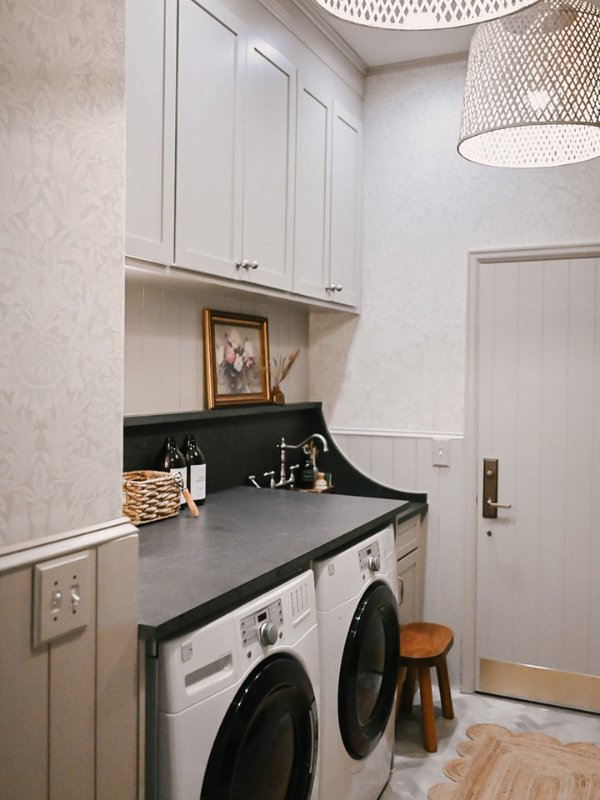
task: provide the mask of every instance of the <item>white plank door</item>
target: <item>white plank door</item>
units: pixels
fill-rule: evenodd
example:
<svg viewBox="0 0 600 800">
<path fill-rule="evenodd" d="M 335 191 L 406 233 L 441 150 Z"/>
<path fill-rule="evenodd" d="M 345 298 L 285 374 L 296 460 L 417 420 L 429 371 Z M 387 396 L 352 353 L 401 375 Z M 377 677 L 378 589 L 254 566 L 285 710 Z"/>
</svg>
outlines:
<svg viewBox="0 0 600 800">
<path fill-rule="evenodd" d="M 479 690 L 600 711 L 600 576 L 600 258 L 579 258 L 479 264 L 478 282 L 478 485 L 476 654 Z M 511 505 L 511 509 L 499 509 L 496 520 L 482 517 L 484 457 L 498 459 L 498 502 Z"/>
</svg>

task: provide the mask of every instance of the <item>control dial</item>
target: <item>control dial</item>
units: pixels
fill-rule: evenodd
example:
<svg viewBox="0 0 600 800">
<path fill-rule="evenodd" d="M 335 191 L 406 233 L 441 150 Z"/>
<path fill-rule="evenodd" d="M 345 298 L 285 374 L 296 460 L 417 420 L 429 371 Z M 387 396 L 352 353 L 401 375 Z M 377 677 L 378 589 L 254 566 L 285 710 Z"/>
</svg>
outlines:
<svg viewBox="0 0 600 800">
<path fill-rule="evenodd" d="M 278 636 L 278 630 L 276 625 L 271 622 L 265 622 L 261 624 L 259 631 L 259 637 L 262 645 L 265 646 L 272 645 L 276 643 Z"/>
<path fill-rule="evenodd" d="M 379 556 L 375 555 L 370 555 L 368 558 L 368 567 L 371 572 L 378 572 L 380 569 L 381 563 L 380 565 L 380 560 Z"/>
</svg>

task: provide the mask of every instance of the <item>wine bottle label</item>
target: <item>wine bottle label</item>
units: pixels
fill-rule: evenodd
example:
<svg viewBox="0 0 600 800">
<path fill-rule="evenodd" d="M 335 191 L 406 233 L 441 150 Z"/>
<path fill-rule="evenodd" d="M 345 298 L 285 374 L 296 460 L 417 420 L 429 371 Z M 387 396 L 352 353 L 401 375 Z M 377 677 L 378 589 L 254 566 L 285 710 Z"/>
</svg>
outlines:
<svg viewBox="0 0 600 800">
<path fill-rule="evenodd" d="M 187 467 L 174 467 L 170 469 L 170 474 L 178 473 L 182 476 L 183 484 L 183 488 L 187 488 Z M 182 492 L 180 495 L 180 504 L 182 505 L 186 503 L 185 497 Z"/>
<path fill-rule="evenodd" d="M 200 465 L 190 465 L 190 494 L 195 501 L 200 501 L 205 499 L 206 495 L 206 464 Z"/>
</svg>

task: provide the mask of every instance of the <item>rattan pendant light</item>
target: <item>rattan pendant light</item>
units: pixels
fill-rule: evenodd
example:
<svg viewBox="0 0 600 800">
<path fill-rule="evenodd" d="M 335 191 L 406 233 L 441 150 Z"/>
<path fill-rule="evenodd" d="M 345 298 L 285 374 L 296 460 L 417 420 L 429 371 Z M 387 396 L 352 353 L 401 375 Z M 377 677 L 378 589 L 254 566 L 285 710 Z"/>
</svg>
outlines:
<svg viewBox="0 0 600 800">
<path fill-rule="evenodd" d="M 458 152 L 467 159 L 485 165 L 508 167 L 539 167 L 563 165 L 587 160 L 600 155 L 600 9 L 586 0 L 542 0 L 538 4 L 515 15 L 484 24 L 476 30 L 470 47 Z"/>
<path fill-rule="evenodd" d="M 483 22 L 514 13 L 531 5 L 538 0 L 312 0 L 320 7 L 340 19 L 369 27 L 397 30 L 431 30 L 453 28 Z"/>
</svg>

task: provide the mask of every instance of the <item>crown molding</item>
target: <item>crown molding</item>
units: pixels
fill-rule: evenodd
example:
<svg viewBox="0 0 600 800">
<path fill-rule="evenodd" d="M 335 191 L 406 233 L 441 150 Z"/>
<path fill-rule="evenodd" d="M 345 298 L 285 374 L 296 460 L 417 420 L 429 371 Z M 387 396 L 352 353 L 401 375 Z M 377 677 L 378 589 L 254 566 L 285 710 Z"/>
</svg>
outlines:
<svg viewBox="0 0 600 800">
<path fill-rule="evenodd" d="M 317 10 L 312 0 L 290 0 L 312 23 L 353 65 L 365 77 L 368 72 L 368 68 L 366 64 L 362 59 L 332 27 L 323 18 Z M 284 19 L 279 15 L 284 15 L 291 19 L 288 15 L 277 2 L 277 0 L 260 0 L 272 13 L 279 17 L 284 24 L 287 24 Z"/>
<path fill-rule="evenodd" d="M 367 68 L 367 77 L 394 72 L 404 71 L 462 61 L 467 61 L 468 57 L 468 51 L 464 51 L 459 53 L 452 53 L 431 57 L 400 62 Z"/>
</svg>

